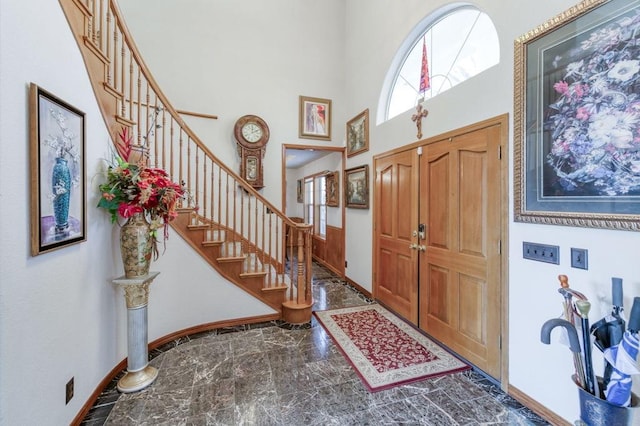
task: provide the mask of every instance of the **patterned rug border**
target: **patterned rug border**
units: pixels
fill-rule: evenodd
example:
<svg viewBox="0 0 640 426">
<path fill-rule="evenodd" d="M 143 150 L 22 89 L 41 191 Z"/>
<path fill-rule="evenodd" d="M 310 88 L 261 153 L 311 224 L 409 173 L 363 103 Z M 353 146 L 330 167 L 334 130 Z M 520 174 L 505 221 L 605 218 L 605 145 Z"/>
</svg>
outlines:
<svg viewBox="0 0 640 426">
<path fill-rule="evenodd" d="M 350 363 L 365 386 L 371 392 L 376 392 L 392 388 L 397 386 L 464 371 L 473 368 L 394 314 L 378 304 L 370 304 L 352 307 L 319 311 L 313 311 L 314 316 L 329 335 L 345 358 Z M 332 315 L 358 312 L 367 310 L 375 310 L 405 333 L 409 337 L 418 342 L 425 348 L 437 356 L 438 360 L 381 373 L 377 372 L 369 361 L 360 350 L 345 333 L 334 321 L 331 317 Z"/>
</svg>

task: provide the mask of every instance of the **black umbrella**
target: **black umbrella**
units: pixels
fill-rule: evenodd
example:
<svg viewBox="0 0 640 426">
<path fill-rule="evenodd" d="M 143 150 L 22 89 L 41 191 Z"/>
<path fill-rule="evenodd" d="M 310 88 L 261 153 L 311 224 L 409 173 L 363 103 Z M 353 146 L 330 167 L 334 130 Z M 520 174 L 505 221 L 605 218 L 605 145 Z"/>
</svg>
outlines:
<svg viewBox="0 0 640 426">
<path fill-rule="evenodd" d="M 589 330 L 589 322 L 588 317 L 591 306 L 590 302 L 586 300 L 577 300 L 575 304 L 581 318 L 581 326 L 583 342 L 584 358 L 585 390 L 594 395 L 598 396 L 596 377 L 593 369 L 591 345 L 591 340 Z"/>
<path fill-rule="evenodd" d="M 592 325 L 590 331 L 595 337 L 594 343 L 602 352 L 611 347 L 619 344 L 622 340 L 625 330 L 625 321 L 622 316 L 623 306 L 623 291 L 621 278 L 612 278 L 612 313 L 603 318 Z M 603 387 L 606 388 L 610 381 L 613 370 L 613 366 L 609 362 L 605 360 L 605 367 L 603 377 Z"/>
<path fill-rule="evenodd" d="M 610 381 L 605 390 L 606 400 L 613 404 L 626 407 L 630 405 L 632 381 L 630 376 L 634 374 L 640 374 L 636 361 L 640 347 L 640 340 L 638 334 L 640 330 L 640 297 L 635 297 L 629 320 L 628 329 L 624 334 L 621 343 L 608 348 L 605 352 L 605 357 L 613 364 L 613 370 Z"/>
</svg>

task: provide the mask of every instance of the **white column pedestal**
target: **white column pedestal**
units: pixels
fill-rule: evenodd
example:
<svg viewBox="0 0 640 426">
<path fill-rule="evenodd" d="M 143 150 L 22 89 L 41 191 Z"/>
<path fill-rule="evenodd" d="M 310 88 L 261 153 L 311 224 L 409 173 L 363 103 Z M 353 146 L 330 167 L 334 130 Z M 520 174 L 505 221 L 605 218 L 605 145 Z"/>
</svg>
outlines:
<svg viewBox="0 0 640 426">
<path fill-rule="evenodd" d="M 148 322 L 147 313 L 149 286 L 160 272 L 151 272 L 147 275 L 135 278 L 127 278 L 123 276 L 113 280 L 114 284 L 121 286 L 124 290 L 127 309 L 127 342 L 128 346 L 127 373 L 118 381 L 117 388 L 120 392 L 127 393 L 138 391 L 147 387 L 157 378 L 158 370 L 148 364 Z"/>
</svg>

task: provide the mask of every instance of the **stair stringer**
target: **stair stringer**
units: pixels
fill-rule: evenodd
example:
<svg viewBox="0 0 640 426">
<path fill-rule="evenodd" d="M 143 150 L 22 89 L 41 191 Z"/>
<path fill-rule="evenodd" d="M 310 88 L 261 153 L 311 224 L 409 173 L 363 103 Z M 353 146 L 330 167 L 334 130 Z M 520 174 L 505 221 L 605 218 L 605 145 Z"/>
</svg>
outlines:
<svg viewBox="0 0 640 426">
<path fill-rule="evenodd" d="M 255 272 L 247 273 L 243 270 L 244 254 L 235 258 L 221 256 L 219 248 L 223 241 L 215 242 L 220 244 L 205 243 L 204 230 L 199 231 L 190 228 L 192 209 L 181 209 L 177 219 L 171 222 L 172 227 L 195 251 L 227 280 L 271 307 L 282 315 L 282 306 L 287 299 L 286 295 L 289 289 L 287 286 L 271 287 L 265 287 L 264 283 L 267 272 Z"/>
</svg>

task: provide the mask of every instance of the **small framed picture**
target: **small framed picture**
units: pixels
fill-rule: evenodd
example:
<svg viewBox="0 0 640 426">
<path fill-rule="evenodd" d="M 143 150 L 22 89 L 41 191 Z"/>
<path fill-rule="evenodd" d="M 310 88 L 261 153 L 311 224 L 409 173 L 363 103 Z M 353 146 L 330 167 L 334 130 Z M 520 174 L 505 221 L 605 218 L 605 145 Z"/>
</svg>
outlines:
<svg viewBox="0 0 640 426">
<path fill-rule="evenodd" d="M 31 201 L 31 252 L 33 256 L 74 244 L 86 241 L 85 176 L 85 114 L 31 82 L 29 97 L 30 129 Z"/>
<path fill-rule="evenodd" d="M 339 172 L 337 171 L 326 174 L 326 205 L 330 207 L 339 207 Z"/>
<path fill-rule="evenodd" d="M 361 166 L 345 170 L 344 195 L 345 193 L 345 206 L 348 208 L 352 208 L 369 209 L 369 180 L 368 165 L 363 165 Z"/>
<path fill-rule="evenodd" d="M 331 100 L 327 99 L 299 96 L 299 138 L 327 140 L 331 140 Z"/>
<path fill-rule="evenodd" d="M 369 110 L 365 108 L 365 110 L 352 119 L 346 124 L 347 140 L 346 144 L 347 148 L 347 158 L 369 150 Z"/>
<path fill-rule="evenodd" d="M 304 180 L 302 179 L 298 179 L 297 182 L 296 192 L 297 196 L 297 203 L 303 203 L 304 201 Z"/>
</svg>

